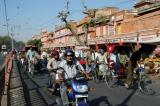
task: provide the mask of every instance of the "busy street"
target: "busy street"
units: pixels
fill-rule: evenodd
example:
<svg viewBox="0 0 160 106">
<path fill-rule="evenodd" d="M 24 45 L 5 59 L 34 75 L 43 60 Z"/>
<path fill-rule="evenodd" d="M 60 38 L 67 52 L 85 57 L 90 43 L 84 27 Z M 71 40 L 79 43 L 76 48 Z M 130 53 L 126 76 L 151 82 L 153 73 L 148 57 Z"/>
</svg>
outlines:
<svg viewBox="0 0 160 106">
<path fill-rule="evenodd" d="M 152 106 L 157 106 L 159 105 L 160 93 L 160 86 L 159 79 L 155 78 L 153 78 L 153 83 L 152 85 L 156 91 L 156 94 L 154 95 L 145 95 L 141 93 L 140 92 L 138 89 L 134 89 L 128 90 L 124 88 L 125 87 L 120 85 L 113 88 L 108 88 L 105 84 L 104 82 L 95 83 L 94 81 L 89 81 L 89 86 L 95 89 L 92 90 L 94 91 L 89 92 L 89 102 L 90 106 L 138 106 L 142 105 L 149 106 L 154 105 Z M 31 100 L 31 103 L 37 103 L 37 105 L 43 102 L 50 106 L 50 105 L 57 106 L 56 103 L 55 99 L 56 97 L 52 95 L 53 94 L 49 91 L 47 89 L 48 74 L 47 73 L 45 74 L 39 74 L 34 76 L 36 77 L 32 78 L 30 75 L 26 74 L 22 74 L 22 77 L 26 84 L 27 88 L 26 92 L 31 92 L 38 91 L 38 93 L 42 96 L 37 97 L 37 100 L 35 101 Z M 40 98 L 41 102 L 38 101 Z M 34 94 L 33 95 L 30 94 L 32 97 Z"/>
<path fill-rule="evenodd" d="M 160 106 L 160 0 L 99 0 L 46 0 L 41 1 L 31 0 L 16 0 L 12 1 L 6 0 L 0 0 L 0 29 L 0 106 Z"/>
</svg>

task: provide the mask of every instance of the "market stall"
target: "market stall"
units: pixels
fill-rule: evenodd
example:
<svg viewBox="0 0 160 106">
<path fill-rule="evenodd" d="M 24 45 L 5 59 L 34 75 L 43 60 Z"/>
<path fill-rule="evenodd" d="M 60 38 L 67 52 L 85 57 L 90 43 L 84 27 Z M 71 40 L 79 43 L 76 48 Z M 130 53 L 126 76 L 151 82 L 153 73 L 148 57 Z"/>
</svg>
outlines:
<svg viewBox="0 0 160 106">
<path fill-rule="evenodd" d="M 157 46 L 153 52 L 153 54 L 151 54 L 149 58 L 147 58 L 144 60 L 145 66 L 149 71 L 151 73 L 159 73 L 160 71 L 160 45 L 157 45 Z"/>
</svg>

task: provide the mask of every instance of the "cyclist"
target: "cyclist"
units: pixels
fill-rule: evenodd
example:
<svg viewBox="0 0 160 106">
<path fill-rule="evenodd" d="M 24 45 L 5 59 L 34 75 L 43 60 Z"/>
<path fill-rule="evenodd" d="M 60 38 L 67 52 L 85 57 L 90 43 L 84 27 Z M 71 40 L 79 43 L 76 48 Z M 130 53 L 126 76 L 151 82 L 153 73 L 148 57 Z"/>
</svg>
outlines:
<svg viewBox="0 0 160 106">
<path fill-rule="evenodd" d="M 105 76 L 107 71 L 107 63 L 108 65 L 106 54 L 105 56 L 105 51 L 102 49 L 100 49 L 99 52 L 99 54 L 96 59 L 97 63 L 99 66 L 99 73 L 97 73 L 101 76 Z"/>
<path fill-rule="evenodd" d="M 32 76 L 34 73 L 34 61 L 36 53 L 33 49 L 32 46 L 31 46 L 29 50 L 27 51 L 26 58 L 28 59 L 29 67 L 28 65 L 29 73 L 31 73 Z"/>
</svg>

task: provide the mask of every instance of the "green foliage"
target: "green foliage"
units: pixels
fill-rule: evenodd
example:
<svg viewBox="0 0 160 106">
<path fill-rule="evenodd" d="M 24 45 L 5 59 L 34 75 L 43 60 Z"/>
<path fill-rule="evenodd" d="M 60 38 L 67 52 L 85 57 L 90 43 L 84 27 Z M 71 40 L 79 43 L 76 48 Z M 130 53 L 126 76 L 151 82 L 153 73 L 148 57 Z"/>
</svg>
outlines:
<svg viewBox="0 0 160 106">
<path fill-rule="evenodd" d="M 17 50 L 21 50 L 25 45 L 25 43 L 23 41 L 19 41 L 15 43 L 15 46 Z"/>
<path fill-rule="evenodd" d="M 103 15 L 99 16 L 96 20 L 96 23 L 103 24 L 107 23 L 109 20 L 109 16 L 104 16 Z"/>
<path fill-rule="evenodd" d="M 42 43 L 40 39 L 36 39 L 34 40 L 30 40 L 26 43 L 29 45 L 33 45 L 38 47 L 42 47 Z"/>
<path fill-rule="evenodd" d="M 0 52 L 1 50 L 2 45 L 6 45 L 6 46 L 8 50 L 11 49 L 12 45 L 11 47 L 11 37 L 9 36 L 0 36 Z M 22 50 L 20 49 L 24 46 L 24 42 L 20 41 L 13 40 L 14 42 L 14 48 L 18 49 L 16 50 Z"/>
<path fill-rule="evenodd" d="M 0 52 L 1 50 L 2 45 L 6 45 L 7 49 L 11 49 L 11 38 L 8 36 L 0 36 Z"/>
</svg>

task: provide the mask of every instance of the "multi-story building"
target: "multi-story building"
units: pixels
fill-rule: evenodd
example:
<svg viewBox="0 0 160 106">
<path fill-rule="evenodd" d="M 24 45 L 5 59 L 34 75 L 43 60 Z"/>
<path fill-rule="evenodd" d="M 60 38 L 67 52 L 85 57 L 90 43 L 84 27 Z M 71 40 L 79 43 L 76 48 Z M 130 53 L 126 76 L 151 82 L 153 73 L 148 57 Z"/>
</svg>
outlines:
<svg viewBox="0 0 160 106">
<path fill-rule="evenodd" d="M 130 11 L 123 11 L 116 13 L 112 16 L 114 18 L 115 34 L 112 36 L 107 37 L 110 38 L 110 43 L 117 43 L 121 41 L 126 42 L 133 42 L 148 43 L 160 41 L 158 35 L 160 32 L 160 2 L 149 2 L 149 0 L 144 0 L 140 2 L 139 2 L 134 6 L 137 11 L 137 15 L 136 15 Z"/>
<path fill-rule="evenodd" d="M 42 31 L 41 34 L 41 41 L 44 49 L 45 48 L 51 48 L 53 45 L 53 41 L 52 41 L 54 36 L 54 32 L 52 32 Z"/>
<path fill-rule="evenodd" d="M 35 35 L 30 39 L 32 40 L 41 39 L 41 36 L 39 35 Z"/>
<path fill-rule="evenodd" d="M 113 25 L 114 24 L 110 22 L 111 20 L 110 16 L 119 11 L 119 9 L 115 7 L 106 7 L 108 8 L 104 8 L 97 10 L 95 17 L 95 32 L 96 38 L 94 38 L 90 39 L 89 43 L 92 42 L 92 44 L 97 45 L 99 45 L 96 47 L 100 47 L 99 46 L 103 48 L 104 48 L 106 43 L 107 43 L 108 35 L 114 35 L 115 33 L 115 29 Z"/>
<path fill-rule="evenodd" d="M 86 34 L 85 29 L 87 31 L 85 28 L 86 23 L 90 21 L 91 19 L 91 18 L 87 16 L 81 20 L 78 22 L 77 21 L 77 26 L 76 27 L 77 31 L 76 31 L 79 38 L 83 43 L 86 42 L 87 42 L 87 45 L 89 45 L 89 40 L 95 38 L 96 37 L 95 32 L 95 27 L 89 27 L 88 31 Z"/>
<path fill-rule="evenodd" d="M 111 7 L 100 9 L 95 13 L 95 21 L 96 25 L 94 27 L 90 27 L 88 31 L 88 37 L 86 38 L 84 29 L 83 28 L 86 23 L 90 21 L 90 17 L 84 17 L 83 19 L 76 23 L 77 22 L 72 22 L 72 28 L 74 32 L 78 35 L 80 40 L 83 42 L 87 39 L 87 44 L 91 47 L 97 45 L 97 44 L 104 47 L 106 43 L 107 44 L 119 44 L 117 45 L 124 43 L 139 43 L 137 42 L 144 43 L 153 43 L 160 42 L 160 35 L 159 37 L 160 29 L 160 1 L 158 0 L 143 0 L 137 3 L 136 3 L 133 10 L 118 10 L 117 8 Z M 61 25 L 63 26 L 57 27 L 55 29 L 54 34 L 52 38 L 51 37 L 50 42 L 52 42 L 51 47 L 66 47 L 68 46 L 73 47 L 77 45 L 78 45 L 78 43 L 75 38 L 75 35 L 68 30 L 65 26 Z M 45 45 L 45 42 L 49 43 L 48 41 L 47 32 L 43 32 L 42 43 L 43 41 Z"/>
<path fill-rule="evenodd" d="M 54 35 L 53 40 L 54 38 L 54 47 L 61 47 L 74 46 L 76 42 L 75 41 L 73 36 L 72 35 L 71 31 L 64 26 L 66 25 L 62 25 L 60 26 L 56 26 L 55 28 Z M 76 23 L 74 22 L 69 22 L 72 28 L 75 29 L 75 27 Z"/>
</svg>

